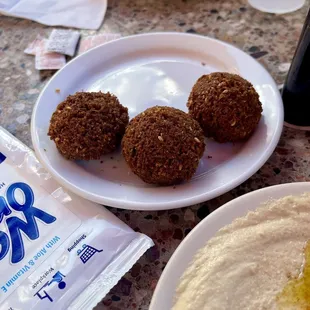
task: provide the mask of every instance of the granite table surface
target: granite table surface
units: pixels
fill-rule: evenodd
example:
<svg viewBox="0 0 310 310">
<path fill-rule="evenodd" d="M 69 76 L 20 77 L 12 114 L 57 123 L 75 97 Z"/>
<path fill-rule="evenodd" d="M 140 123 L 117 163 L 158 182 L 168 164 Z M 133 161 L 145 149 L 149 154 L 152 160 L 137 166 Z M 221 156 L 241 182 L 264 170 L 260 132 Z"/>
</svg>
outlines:
<svg viewBox="0 0 310 310">
<path fill-rule="evenodd" d="M 159 31 L 176 31 L 201 34 L 228 42 L 238 47 L 254 57 L 270 72 L 278 84 L 283 83 L 289 67 L 309 5 L 309 0 L 304 7 L 296 12 L 283 15 L 275 15 L 260 12 L 250 7 L 245 0 L 109 0 L 107 14 L 99 31 L 81 30 L 82 36 L 99 33 L 120 33 L 124 36 L 139 33 Z M 142 232 L 153 238 L 156 245 L 145 254 L 95 309 L 148 309 L 155 286 L 167 262 L 184 237 L 205 217 L 215 209 L 234 198 L 257 189 L 281 183 L 306 181 L 310 181 L 310 132 L 301 131 L 285 128 L 276 150 L 264 166 L 248 180 L 233 190 L 213 200 L 186 208 L 174 210 L 154 212 L 127 211 L 111 208 L 112 212 L 134 229 Z M 27 45 L 40 33 L 48 35 L 52 28 L 30 21 L 0 16 L 0 124 L 19 139 L 31 147 L 30 124 L 32 110 L 39 93 L 55 71 L 36 71 L 34 67 L 34 58 L 23 53 Z"/>
</svg>

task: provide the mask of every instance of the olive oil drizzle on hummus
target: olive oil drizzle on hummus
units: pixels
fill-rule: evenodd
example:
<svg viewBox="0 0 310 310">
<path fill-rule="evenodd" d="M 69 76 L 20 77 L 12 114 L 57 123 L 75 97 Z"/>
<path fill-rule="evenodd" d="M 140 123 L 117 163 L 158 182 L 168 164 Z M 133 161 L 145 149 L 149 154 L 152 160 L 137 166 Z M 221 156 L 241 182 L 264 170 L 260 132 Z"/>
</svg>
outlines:
<svg viewBox="0 0 310 310">
<path fill-rule="evenodd" d="M 305 248 L 305 257 L 303 270 L 301 274 L 298 278 L 290 280 L 284 288 L 282 292 L 277 296 L 277 300 L 279 308 L 279 310 L 286 309 L 291 309 L 310 310 L 310 241 L 308 241 Z"/>
</svg>

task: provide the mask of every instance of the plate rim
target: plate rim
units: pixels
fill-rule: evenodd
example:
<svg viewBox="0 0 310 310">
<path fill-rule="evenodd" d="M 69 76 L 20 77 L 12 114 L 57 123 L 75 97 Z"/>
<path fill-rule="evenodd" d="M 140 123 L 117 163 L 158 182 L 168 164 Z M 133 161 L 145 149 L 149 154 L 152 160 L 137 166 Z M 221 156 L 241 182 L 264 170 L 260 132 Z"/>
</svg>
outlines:
<svg viewBox="0 0 310 310">
<path fill-rule="evenodd" d="M 241 173 L 237 180 L 235 179 L 208 192 L 181 200 L 176 199 L 172 201 L 164 202 L 155 202 L 157 201 L 147 202 L 131 201 L 123 199 L 106 197 L 88 192 L 78 187 L 74 184 L 68 181 L 52 167 L 49 163 L 44 160 L 43 153 L 39 146 L 40 144 L 36 134 L 35 119 L 38 106 L 43 94 L 58 75 L 69 66 L 83 58 L 89 57 L 92 51 L 101 49 L 102 47 L 115 44 L 119 41 L 124 41 L 139 37 L 165 37 L 174 36 L 197 37 L 203 40 L 211 41 L 242 53 L 244 56 L 249 58 L 259 66 L 264 73 L 270 77 L 276 89 L 276 84 L 273 78 L 263 65 L 242 50 L 229 43 L 210 37 L 197 34 L 193 34 L 178 32 L 152 32 L 127 36 L 105 43 L 93 48 L 78 56 L 69 62 L 52 77 L 44 87 L 40 93 L 36 101 L 32 112 L 30 129 L 32 142 L 36 155 L 43 166 L 53 177 L 61 185 L 78 195 L 84 198 L 97 203 L 124 209 L 147 211 L 164 210 L 180 208 L 199 203 L 204 202 L 219 196 L 235 188 L 255 174 L 267 161 L 274 151 L 282 134 L 284 119 L 284 112 L 283 105 L 279 104 L 278 124 L 273 134 L 273 138 L 263 154 L 262 158 L 253 165 L 245 172 Z M 277 102 L 282 103 L 281 95 L 277 93 Z"/>
<path fill-rule="evenodd" d="M 244 215 L 251 211 L 254 211 L 261 206 L 262 203 L 266 202 L 265 197 L 267 197 L 273 193 L 280 191 L 280 197 L 283 197 L 291 195 L 298 195 L 291 192 L 295 191 L 306 192 L 301 188 L 305 187 L 309 187 L 309 193 L 310 191 L 310 182 L 303 181 L 305 182 L 300 182 L 286 183 L 274 185 L 255 190 L 235 198 L 224 204 L 212 212 L 199 222 L 181 242 L 173 253 L 168 262 L 158 281 L 149 306 L 149 310 L 160 310 L 155 308 L 155 304 L 161 296 L 160 291 L 165 286 L 164 284 L 168 282 L 166 278 L 168 277 L 173 266 L 177 266 L 180 259 L 179 257 L 181 253 L 193 239 L 196 239 L 200 232 L 211 223 L 215 221 L 229 211 L 236 208 L 245 201 L 252 199 L 258 196 L 258 199 L 253 206 L 244 211 Z M 241 216 L 237 215 L 231 215 L 226 224 L 217 223 L 216 226 L 218 226 L 216 232 L 202 242 L 205 244 L 222 228 Z M 194 253 L 191 253 L 191 261 L 198 250 Z M 186 270 L 184 269 L 182 273 Z"/>
</svg>

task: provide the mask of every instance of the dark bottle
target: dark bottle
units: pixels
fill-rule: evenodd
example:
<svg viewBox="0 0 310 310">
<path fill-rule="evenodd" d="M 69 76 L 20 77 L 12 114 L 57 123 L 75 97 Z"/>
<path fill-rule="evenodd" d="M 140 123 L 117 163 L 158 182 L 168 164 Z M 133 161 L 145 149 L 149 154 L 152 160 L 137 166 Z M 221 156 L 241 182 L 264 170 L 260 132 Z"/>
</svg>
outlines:
<svg viewBox="0 0 310 310">
<path fill-rule="evenodd" d="M 310 10 L 309 10 L 299 41 L 296 51 L 287 76 L 282 92 L 282 96 L 284 107 L 284 118 L 287 123 L 298 126 L 310 126 Z"/>
</svg>

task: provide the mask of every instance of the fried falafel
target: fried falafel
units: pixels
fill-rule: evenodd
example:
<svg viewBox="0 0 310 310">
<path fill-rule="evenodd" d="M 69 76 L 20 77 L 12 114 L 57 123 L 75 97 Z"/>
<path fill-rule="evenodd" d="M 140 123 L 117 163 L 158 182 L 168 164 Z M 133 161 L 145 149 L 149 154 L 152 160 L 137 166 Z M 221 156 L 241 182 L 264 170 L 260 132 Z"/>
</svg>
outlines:
<svg viewBox="0 0 310 310">
<path fill-rule="evenodd" d="M 190 179 L 196 171 L 200 159 L 204 153 L 205 145 L 203 132 L 198 123 L 186 113 L 180 110 L 170 107 L 155 106 L 144 111 L 130 121 L 122 141 L 122 151 L 125 159 L 131 170 L 145 182 L 150 184 L 165 185 L 174 185 Z"/>
<path fill-rule="evenodd" d="M 73 160 L 89 160 L 98 159 L 103 155 L 112 152 L 119 146 L 129 120 L 128 109 L 122 106 L 116 96 L 109 93 L 95 92 L 77 92 L 76 94 L 68 96 L 65 100 L 58 105 L 56 110 L 53 114 L 50 123 L 48 134 L 55 143 L 58 150 L 66 159 Z"/>
<path fill-rule="evenodd" d="M 210 74 L 201 76 L 194 85 L 190 94 L 187 105 L 191 116 L 198 121 L 203 130 L 206 137 L 210 137 L 219 142 L 234 142 L 247 139 L 253 132 L 260 121 L 262 110 L 262 106 L 259 97 L 252 84 L 238 75 L 222 72 L 216 72 Z"/>
</svg>

